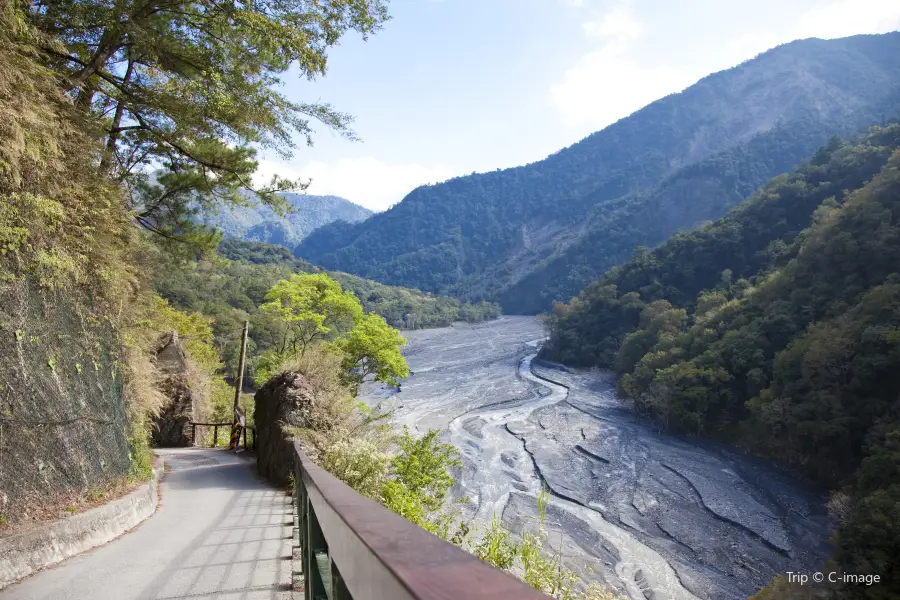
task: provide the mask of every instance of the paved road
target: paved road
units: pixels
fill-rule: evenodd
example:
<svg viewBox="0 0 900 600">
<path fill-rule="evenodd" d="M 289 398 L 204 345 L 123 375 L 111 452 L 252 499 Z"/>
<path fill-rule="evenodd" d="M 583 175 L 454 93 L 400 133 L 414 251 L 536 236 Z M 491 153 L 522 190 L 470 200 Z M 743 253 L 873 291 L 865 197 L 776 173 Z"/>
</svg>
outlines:
<svg viewBox="0 0 900 600">
<path fill-rule="evenodd" d="M 186 598 L 193 600 L 290 600 L 292 508 L 289 497 L 256 478 L 251 462 L 223 451 L 185 449 L 160 451 L 172 471 L 165 474 L 161 488 L 161 502 L 157 513 L 132 531 L 116 540 L 33 576 L 0 592 L 0 600 L 164 600 Z"/>
</svg>

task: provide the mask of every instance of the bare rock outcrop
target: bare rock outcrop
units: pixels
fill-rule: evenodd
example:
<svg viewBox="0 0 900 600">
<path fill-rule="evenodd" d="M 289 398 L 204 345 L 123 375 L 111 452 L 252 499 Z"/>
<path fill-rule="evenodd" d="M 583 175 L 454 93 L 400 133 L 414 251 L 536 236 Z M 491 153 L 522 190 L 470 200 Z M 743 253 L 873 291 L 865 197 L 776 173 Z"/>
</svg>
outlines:
<svg viewBox="0 0 900 600">
<path fill-rule="evenodd" d="M 194 417 L 194 398 L 189 383 L 186 356 L 176 331 L 162 337 L 155 359 L 156 367 L 163 376 L 159 387 L 168 400 L 156 420 L 152 435 L 155 446 L 162 447 L 182 447 L 191 445 L 191 422 Z"/>
<path fill-rule="evenodd" d="M 288 483 L 293 469 L 293 453 L 292 442 L 287 436 L 285 427 L 302 427 L 306 425 L 306 417 L 315 406 L 317 400 L 314 386 L 301 374 L 290 372 L 280 374 L 269 380 L 255 395 L 255 411 L 254 416 L 258 434 L 257 447 L 259 473 L 274 483 L 281 485 Z"/>
</svg>

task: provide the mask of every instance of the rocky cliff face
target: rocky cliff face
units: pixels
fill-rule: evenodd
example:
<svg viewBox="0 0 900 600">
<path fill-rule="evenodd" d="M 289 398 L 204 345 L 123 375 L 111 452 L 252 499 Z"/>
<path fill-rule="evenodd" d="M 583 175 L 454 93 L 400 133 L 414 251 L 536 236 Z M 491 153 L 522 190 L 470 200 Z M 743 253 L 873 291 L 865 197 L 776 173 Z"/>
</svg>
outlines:
<svg viewBox="0 0 900 600">
<path fill-rule="evenodd" d="M 293 469 L 293 448 L 286 429 L 292 427 L 303 427 L 306 423 L 305 417 L 316 404 L 315 388 L 303 375 L 296 373 L 284 373 L 274 377 L 255 394 L 255 411 L 254 415 L 258 437 L 257 441 L 258 467 L 260 474 L 276 484 L 287 484 Z"/>
<path fill-rule="evenodd" d="M 152 433 L 154 445 L 161 447 L 181 447 L 191 445 L 191 422 L 194 418 L 194 396 L 188 382 L 186 355 L 176 332 L 172 332 L 163 337 L 156 355 L 156 366 L 164 378 L 160 386 L 168 401 L 157 419 Z"/>
</svg>

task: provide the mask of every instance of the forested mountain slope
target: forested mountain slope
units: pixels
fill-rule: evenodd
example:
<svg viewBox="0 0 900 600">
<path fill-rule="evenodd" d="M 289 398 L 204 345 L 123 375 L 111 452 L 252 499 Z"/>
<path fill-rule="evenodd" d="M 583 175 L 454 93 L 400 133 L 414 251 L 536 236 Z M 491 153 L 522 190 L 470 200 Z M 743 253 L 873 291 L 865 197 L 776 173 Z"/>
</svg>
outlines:
<svg viewBox="0 0 900 600">
<path fill-rule="evenodd" d="M 888 598 L 900 591 L 900 343 L 900 125 L 877 128 L 850 145 L 834 139 L 792 175 L 779 177 L 725 218 L 688 234 L 679 234 L 654 251 L 638 250 L 630 261 L 593 283 L 567 305 L 557 305 L 548 320 L 552 337 L 542 353 L 547 357 L 572 363 L 613 368 L 620 376 L 620 391 L 634 399 L 636 407 L 669 428 L 684 433 L 713 436 L 791 464 L 812 480 L 838 489 L 831 504 L 841 522 L 835 555 L 846 572 L 879 574 L 885 585 L 876 590 L 852 589 L 847 597 Z"/>
<path fill-rule="evenodd" d="M 704 78 L 683 92 L 665 98 L 543 160 L 526 166 L 467 176 L 416 189 L 396 206 L 357 225 L 333 224 L 317 230 L 296 249 L 297 255 L 319 264 L 384 282 L 473 298 L 501 298 L 506 312 L 534 312 L 547 309 L 554 298 L 567 298 L 608 267 L 625 259 L 637 245 L 656 245 L 676 230 L 719 215 L 769 178 L 798 164 L 835 133 L 849 134 L 900 110 L 900 33 L 825 41 L 812 39 L 785 44 L 739 66 Z"/>
<path fill-rule="evenodd" d="M 185 268 L 160 269 L 154 283 L 159 294 L 179 309 L 198 312 L 212 319 L 212 329 L 216 342 L 229 369 L 236 365 L 239 338 L 233 333 L 240 330 L 244 320 L 249 320 L 253 351 L 258 354 L 276 345 L 280 337 L 271 320 L 258 310 L 271 286 L 295 273 L 321 273 L 321 268 L 294 257 L 289 250 L 277 245 L 223 239 L 218 248 L 219 259 L 197 261 Z M 465 303 L 457 299 L 425 293 L 418 290 L 384 285 L 345 273 L 331 272 L 331 276 L 359 299 L 365 311 L 380 314 L 390 326 L 406 329 L 413 329 L 448 326 L 457 321 L 478 322 L 499 317 L 499 306 L 487 303 Z"/>
<path fill-rule="evenodd" d="M 215 227 L 222 231 L 225 237 L 283 245 L 292 248 L 313 231 L 318 228 L 335 221 L 344 221 L 350 223 L 361 222 L 374 213 L 367 209 L 341 197 L 328 195 L 323 196 L 288 193 L 282 194 L 291 210 L 283 215 L 277 214 L 271 207 L 266 205 L 219 207 L 218 213 L 201 215 L 201 223 Z"/>
</svg>

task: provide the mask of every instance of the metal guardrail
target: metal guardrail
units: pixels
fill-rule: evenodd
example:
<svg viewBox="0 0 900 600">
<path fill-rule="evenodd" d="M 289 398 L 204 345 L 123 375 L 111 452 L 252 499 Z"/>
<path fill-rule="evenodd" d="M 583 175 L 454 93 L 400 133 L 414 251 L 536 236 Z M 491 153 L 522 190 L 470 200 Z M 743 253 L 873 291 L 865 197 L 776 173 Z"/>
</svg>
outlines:
<svg viewBox="0 0 900 600">
<path fill-rule="evenodd" d="M 361 495 L 310 460 L 295 441 L 295 506 L 297 513 L 305 600 L 549 600 L 546 596 L 515 578 L 415 525 L 372 500 Z"/>
<path fill-rule="evenodd" d="M 230 431 L 233 425 L 232 423 L 211 423 L 189 422 L 192 426 L 191 439 L 191 444 L 196 446 L 197 430 L 198 426 L 213 427 L 213 440 L 212 447 L 218 447 L 218 432 L 220 427 L 224 428 L 226 431 Z M 248 450 L 255 450 L 257 442 L 257 431 L 255 426 L 248 426 L 242 427 L 243 447 Z M 248 430 L 252 433 L 250 444 L 248 446 L 248 438 L 247 434 Z"/>
</svg>

